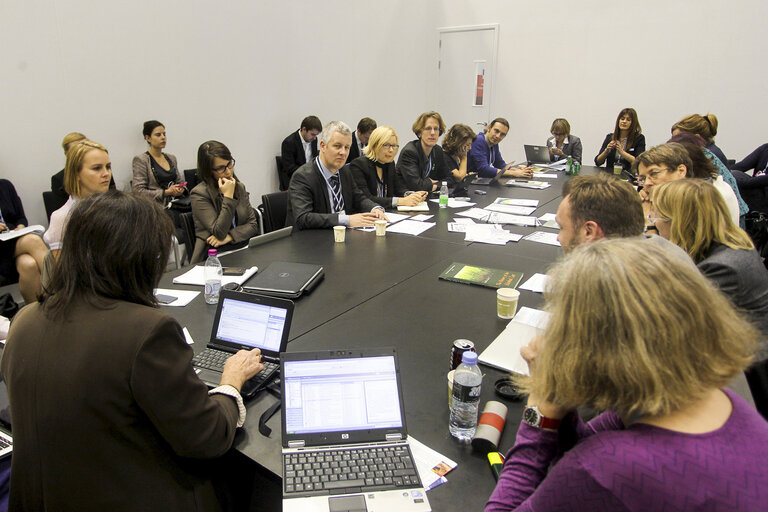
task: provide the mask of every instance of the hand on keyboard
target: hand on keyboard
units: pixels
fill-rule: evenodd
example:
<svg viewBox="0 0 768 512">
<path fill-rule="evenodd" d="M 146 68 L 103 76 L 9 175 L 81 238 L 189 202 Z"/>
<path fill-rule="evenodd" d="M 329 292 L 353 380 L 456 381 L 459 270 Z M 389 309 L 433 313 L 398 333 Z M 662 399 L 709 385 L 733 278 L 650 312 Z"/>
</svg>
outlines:
<svg viewBox="0 0 768 512">
<path fill-rule="evenodd" d="M 261 361 L 261 351 L 257 348 L 249 351 L 241 350 L 236 353 L 227 359 L 222 374 L 220 385 L 231 385 L 239 391 L 241 389 L 244 382 L 263 370 L 264 366 Z"/>
</svg>

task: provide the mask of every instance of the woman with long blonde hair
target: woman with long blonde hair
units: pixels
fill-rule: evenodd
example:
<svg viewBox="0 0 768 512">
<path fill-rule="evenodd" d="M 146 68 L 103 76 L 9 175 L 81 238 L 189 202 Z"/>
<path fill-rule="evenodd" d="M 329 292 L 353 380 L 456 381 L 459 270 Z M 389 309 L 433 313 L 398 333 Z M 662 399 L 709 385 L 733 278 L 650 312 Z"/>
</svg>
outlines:
<svg viewBox="0 0 768 512">
<path fill-rule="evenodd" d="M 761 510 L 768 501 L 768 474 L 762 469 L 768 453 L 768 424 L 744 399 L 724 387 L 751 362 L 758 333 L 700 273 L 671 255 L 667 249 L 635 239 L 610 239 L 578 246 L 549 272 L 547 303 L 550 319 L 543 335 L 521 351 L 528 362 L 531 375 L 520 383 L 529 396 L 514 446 L 508 454 L 496 488 L 486 506 L 486 512 L 508 510 L 692 510 Z M 588 405 L 604 412 L 588 423 L 583 423 L 575 408 Z"/>
</svg>

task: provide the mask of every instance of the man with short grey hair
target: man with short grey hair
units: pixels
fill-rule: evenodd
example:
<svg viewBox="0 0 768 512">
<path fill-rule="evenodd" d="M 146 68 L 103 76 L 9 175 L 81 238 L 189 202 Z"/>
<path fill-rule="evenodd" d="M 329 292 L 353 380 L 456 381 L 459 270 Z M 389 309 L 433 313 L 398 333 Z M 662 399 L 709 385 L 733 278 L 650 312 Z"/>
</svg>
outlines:
<svg viewBox="0 0 768 512">
<path fill-rule="evenodd" d="M 352 143 L 351 129 L 344 123 L 339 121 L 332 121 L 325 126 L 320 136 L 320 154 L 312 161 L 308 162 L 296 170 L 290 181 L 286 225 L 293 225 L 295 230 L 325 228 L 341 225 L 350 227 L 373 226 L 377 219 L 386 219 L 383 208 L 367 198 L 357 186 L 349 168 L 344 166 Z"/>
</svg>

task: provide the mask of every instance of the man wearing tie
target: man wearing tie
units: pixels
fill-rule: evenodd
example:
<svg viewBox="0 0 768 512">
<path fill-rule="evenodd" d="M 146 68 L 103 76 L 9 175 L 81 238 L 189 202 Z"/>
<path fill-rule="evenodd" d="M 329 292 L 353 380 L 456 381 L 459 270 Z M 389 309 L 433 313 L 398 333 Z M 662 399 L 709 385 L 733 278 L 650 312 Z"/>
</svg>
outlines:
<svg viewBox="0 0 768 512">
<path fill-rule="evenodd" d="M 369 140 L 372 131 L 378 127 L 376 121 L 369 117 L 364 117 L 358 122 L 357 129 L 354 133 L 353 131 L 351 148 L 347 159 L 347 163 L 363 155 L 363 151 Z"/>
<path fill-rule="evenodd" d="M 332 227 L 338 225 L 344 225 L 350 227 L 373 226 L 376 219 L 386 219 L 383 208 L 367 198 L 357 186 L 348 167 L 343 168 L 350 150 L 352 141 L 351 130 L 344 122 L 332 121 L 325 126 L 320 136 L 319 155 L 313 160 L 299 167 L 293 175 L 290 182 L 286 225 L 293 225 L 295 230 Z"/>
</svg>

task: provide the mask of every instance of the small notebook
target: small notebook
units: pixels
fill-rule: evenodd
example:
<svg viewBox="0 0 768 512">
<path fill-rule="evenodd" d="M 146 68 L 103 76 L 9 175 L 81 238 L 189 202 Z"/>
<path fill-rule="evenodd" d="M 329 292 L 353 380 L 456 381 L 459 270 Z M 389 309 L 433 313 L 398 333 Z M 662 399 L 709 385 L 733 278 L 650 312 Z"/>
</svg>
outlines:
<svg viewBox="0 0 768 512">
<path fill-rule="evenodd" d="M 507 270 L 476 266 L 463 263 L 454 262 L 438 276 L 440 279 L 467 284 L 472 284 L 492 288 L 515 288 L 523 277 L 523 273 Z"/>
</svg>

